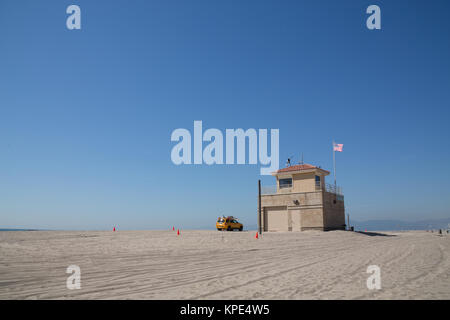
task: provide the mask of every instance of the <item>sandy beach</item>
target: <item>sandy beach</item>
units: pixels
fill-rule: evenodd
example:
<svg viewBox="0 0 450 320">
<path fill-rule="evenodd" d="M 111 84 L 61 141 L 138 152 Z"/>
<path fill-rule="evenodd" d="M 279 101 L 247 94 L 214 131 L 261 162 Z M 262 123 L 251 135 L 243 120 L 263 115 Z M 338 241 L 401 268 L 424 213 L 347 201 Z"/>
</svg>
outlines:
<svg viewBox="0 0 450 320">
<path fill-rule="evenodd" d="M 0 232 L 0 299 L 450 299 L 450 236 L 422 231 L 369 233 L 365 234 L 341 231 L 319 232 L 314 231 L 265 233 L 261 239 L 254 239 L 255 232 L 229 232 L 182 230 L 180 236 L 170 230 L 164 231 L 111 231 L 61 232 L 57 231 L 9 232 Z M 67 275 L 66 270 L 69 265 L 78 265 L 81 270 L 81 290 L 69 290 L 66 286 Z M 381 271 L 381 290 L 369 290 L 366 284 L 367 278 L 371 275 L 366 272 L 368 265 L 378 265 Z"/>
</svg>

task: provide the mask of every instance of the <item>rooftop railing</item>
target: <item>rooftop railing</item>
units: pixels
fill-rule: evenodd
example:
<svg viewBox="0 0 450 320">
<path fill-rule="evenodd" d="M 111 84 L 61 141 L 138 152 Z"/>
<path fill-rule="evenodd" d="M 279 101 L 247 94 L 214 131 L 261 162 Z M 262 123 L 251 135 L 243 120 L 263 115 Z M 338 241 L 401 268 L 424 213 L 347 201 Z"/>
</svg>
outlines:
<svg viewBox="0 0 450 320">
<path fill-rule="evenodd" d="M 342 187 L 338 186 L 334 186 L 336 185 L 326 183 L 324 187 L 325 188 L 322 188 L 322 184 L 318 183 L 316 183 L 316 191 L 322 190 L 322 189 L 327 192 L 335 194 L 339 196 L 343 197 Z M 261 194 L 264 195 L 268 195 L 277 194 L 277 185 L 270 185 L 268 186 L 261 186 Z M 288 189 L 293 186 L 292 185 L 286 186 L 288 185 L 282 185 L 284 186 L 279 189 L 282 190 Z M 285 190 L 288 192 L 290 191 Z M 284 193 L 286 192 L 281 192 Z"/>
<path fill-rule="evenodd" d="M 339 186 L 334 186 L 336 185 L 326 183 L 325 186 L 325 191 L 328 192 L 343 196 L 342 188 Z"/>
<path fill-rule="evenodd" d="M 262 195 L 266 195 L 277 194 L 277 185 L 271 185 L 269 186 L 261 186 L 261 193 Z"/>
</svg>

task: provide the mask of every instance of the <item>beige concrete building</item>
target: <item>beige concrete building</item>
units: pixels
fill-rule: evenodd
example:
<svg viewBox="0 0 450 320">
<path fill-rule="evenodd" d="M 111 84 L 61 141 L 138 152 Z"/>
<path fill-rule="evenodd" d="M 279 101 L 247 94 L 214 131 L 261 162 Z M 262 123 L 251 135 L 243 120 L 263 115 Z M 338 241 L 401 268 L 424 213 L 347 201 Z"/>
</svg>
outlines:
<svg viewBox="0 0 450 320">
<path fill-rule="evenodd" d="M 263 231 L 279 231 L 330 230 L 345 229 L 345 217 L 344 198 L 340 188 L 325 183 L 325 178 L 330 172 L 309 164 L 303 164 L 286 167 L 272 174 L 276 177 L 277 186 L 267 187 L 262 187 L 261 206 L 261 223 Z"/>
</svg>

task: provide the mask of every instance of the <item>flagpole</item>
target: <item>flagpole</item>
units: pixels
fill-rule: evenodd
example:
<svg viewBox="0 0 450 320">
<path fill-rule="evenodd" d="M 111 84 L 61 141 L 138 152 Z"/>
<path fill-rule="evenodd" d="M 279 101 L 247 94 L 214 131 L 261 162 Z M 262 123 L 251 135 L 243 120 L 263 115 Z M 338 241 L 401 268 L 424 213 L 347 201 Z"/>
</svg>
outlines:
<svg viewBox="0 0 450 320">
<path fill-rule="evenodd" d="M 337 192 L 336 177 L 336 171 L 335 154 L 335 143 L 333 140 L 333 158 L 334 174 L 334 179 L 335 193 Z"/>
</svg>

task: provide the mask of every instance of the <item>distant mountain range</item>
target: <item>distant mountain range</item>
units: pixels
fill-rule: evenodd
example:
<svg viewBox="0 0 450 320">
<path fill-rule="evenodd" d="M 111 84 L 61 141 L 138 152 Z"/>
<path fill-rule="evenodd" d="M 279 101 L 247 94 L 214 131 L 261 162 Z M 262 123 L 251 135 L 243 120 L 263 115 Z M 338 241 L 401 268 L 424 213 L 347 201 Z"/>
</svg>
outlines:
<svg viewBox="0 0 450 320">
<path fill-rule="evenodd" d="M 16 229 L 0 228 L 0 231 L 39 231 L 36 229 Z"/>
<path fill-rule="evenodd" d="M 350 225 L 354 226 L 355 230 L 364 230 L 366 229 L 372 231 L 386 231 L 409 230 L 423 230 L 450 229 L 450 218 L 443 219 L 429 219 L 417 221 L 386 220 L 350 221 Z"/>
<path fill-rule="evenodd" d="M 382 220 L 350 221 L 350 224 L 357 230 L 384 231 L 412 230 L 425 230 L 450 229 L 450 218 L 446 218 L 444 219 L 429 219 L 417 221 L 388 220 Z M 250 225 L 244 225 L 244 230 L 257 230 L 257 224 L 252 224 Z"/>
</svg>

